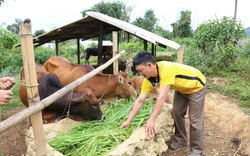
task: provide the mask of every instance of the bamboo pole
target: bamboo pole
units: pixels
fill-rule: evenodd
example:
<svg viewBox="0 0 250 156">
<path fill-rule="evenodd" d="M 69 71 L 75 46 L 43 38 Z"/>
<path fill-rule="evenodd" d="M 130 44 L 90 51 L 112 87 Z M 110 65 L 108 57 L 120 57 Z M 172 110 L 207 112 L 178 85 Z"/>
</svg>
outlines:
<svg viewBox="0 0 250 156">
<path fill-rule="evenodd" d="M 178 47 L 177 56 L 177 62 L 182 64 L 183 60 L 183 58 L 184 48 L 180 47 L 179 49 Z"/>
<path fill-rule="evenodd" d="M 113 47 L 112 52 L 113 50 L 113 58 L 117 53 L 118 49 L 117 44 L 118 46 L 118 36 L 117 32 L 113 32 L 112 35 Z M 119 66 L 119 62 L 117 59 L 115 62 L 114 60 L 113 67 L 113 74 L 117 74 L 119 69 L 118 70 Z"/>
<path fill-rule="evenodd" d="M 0 134 L 10 128 L 22 121 L 26 119 L 32 115 L 48 106 L 52 103 L 60 98 L 67 93 L 73 89 L 77 86 L 88 80 L 88 79 L 92 77 L 109 66 L 123 54 L 125 53 L 125 51 L 121 51 L 121 52 L 111 59 L 104 64 L 100 66 L 94 70 L 87 74 L 82 77 L 79 78 L 73 82 L 67 85 L 53 94 L 46 98 L 40 101 L 16 114 L 5 120 L 0 123 Z"/>
<path fill-rule="evenodd" d="M 31 106 L 35 103 L 39 101 L 40 101 L 38 90 L 37 78 L 36 73 L 35 62 L 34 57 L 34 53 L 33 40 L 31 28 L 31 23 L 29 19 L 26 19 L 20 26 L 20 34 L 21 46 L 23 62 L 25 76 L 26 86 L 28 97 L 29 106 Z M 31 116 L 31 120 L 34 137 L 35 146 L 36 150 L 36 155 L 41 156 L 45 156 L 47 152 L 46 149 L 46 144 L 43 126 L 42 115 L 40 110 L 39 112 L 37 112 Z"/>
</svg>

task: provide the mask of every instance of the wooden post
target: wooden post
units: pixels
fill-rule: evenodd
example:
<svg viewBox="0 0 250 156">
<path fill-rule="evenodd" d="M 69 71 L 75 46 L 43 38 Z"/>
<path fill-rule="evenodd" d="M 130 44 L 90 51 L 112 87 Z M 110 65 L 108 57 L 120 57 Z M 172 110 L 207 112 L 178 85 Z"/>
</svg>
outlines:
<svg viewBox="0 0 250 156">
<path fill-rule="evenodd" d="M 20 34 L 21 46 L 23 61 L 24 70 L 25 74 L 26 87 L 28 95 L 28 101 L 30 106 L 39 101 L 40 101 L 39 95 L 38 92 L 38 86 L 36 72 L 34 56 L 34 51 L 31 27 L 31 21 L 27 18 L 20 26 Z M 35 145 L 36 151 L 36 155 L 39 156 L 45 156 L 47 152 L 46 149 L 46 144 L 43 126 L 41 111 L 39 111 L 31 117 L 31 121 L 33 130 Z"/>
<path fill-rule="evenodd" d="M 113 51 L 112 49 L 113 53 L 113 56 L 114 58 L 117 53 L 118 46 L 117 48 L 118 42 L 117 43 L 118 39 L 118 35 L 117 32 L 113 32 L 112 35 L 113 47 Z M 118 60 L 117 60 L 113 62 L 113 74 L 118 74 L 119 69 L 117 68 L 119 68 L 119 64 Z"/>
<path fill-rule="evenodd" d="M 143 40 L 144 44 L 144 50 L 147 51 L 147 40 Z"/>
<path fill-rule="evenodd" d="M 183 62 L 183 58 L 184 48 L 180 47 L 179 49 L 178 47 L 177 56 L 177 61 L 178 63 L 182 63 Z"/>
<path fill-rule="evenodd" d="M 80 63 L 80 40 L 81 39 L 77 38 L 77 61 L 79 65 Z"/>
<path fill-rule="evenodd" d="M 102 43 L 103 37 L 103 25 L 101 21 L 100 26 L 100 33 L 98 34 L 100 34 L 98 38 L 98 61 L 97 62 L 99 63 L 97 63 L 99 67 L 103 62 L 102 58 L 103 54 L 103 47 L 102 49 L 103 45 Z"/>
<path fill-rule="evenodd" d="M 56 53 L 56 57 L 57 55 L 58 57 L 59 53 L 58 40 L 56 38 L 55 42 L 56 50 L 55 48 Z"/>
</svg>

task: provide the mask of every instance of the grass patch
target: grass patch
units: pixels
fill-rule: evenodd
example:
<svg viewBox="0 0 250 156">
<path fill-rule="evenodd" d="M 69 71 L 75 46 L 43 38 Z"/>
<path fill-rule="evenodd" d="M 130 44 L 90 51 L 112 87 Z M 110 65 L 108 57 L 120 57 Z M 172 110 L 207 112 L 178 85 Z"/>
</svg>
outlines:
<svg viewBox="0 0 250 156">
<path fill-rule="evenodd" d="M 104 112 L 106 118 L 104 122 L 92 121 L 87 121 L 83 124 L 74 128 L 74 129 L 67 133 L 58 137 L 54 140 L 49 143 L 53 148 L 67 156 L 73 156 L 77 155 L 88 156 L 97 156 L 104 155 L 113 150 L 120 144 L 126 140 L 132 133 L 136 128 L 143 126 L 147 120 L 151 113 L 154 105 L 152 104 L 151 100 L 147 100 L 140 111 L 131 123 L 131 126 L 121 129 L 119 129 L 120 124 L 126 120 L 133 105 L 134 100 L 122 100 L 118 103 L 110 102 L 109 106 L 103 109 L 103 114 Z"/>
<path fill-rule="evenodd" d="M 234 73 L 230 73 L 225 77 L 222 78 L 227 80 L 227 83 L 213 83 L 213 81 L 208 81 L 208 90 L 214 92 L 218 92 L 230 97 L 237 99 L 237 104 L 242 107 L 246 107 L 247 108 L 246 113 L 250 115 L 250 79 L 245 77 L 240 76 Z"/>
</svg>

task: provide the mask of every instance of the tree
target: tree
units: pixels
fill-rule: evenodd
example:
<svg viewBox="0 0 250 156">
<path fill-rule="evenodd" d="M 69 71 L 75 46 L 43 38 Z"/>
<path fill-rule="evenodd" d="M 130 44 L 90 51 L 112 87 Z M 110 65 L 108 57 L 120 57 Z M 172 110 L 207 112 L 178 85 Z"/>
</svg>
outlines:
<svg viewBox="0 0 250 156">
<path fill-rule="evenodd" d="M 12 57 L 16 54 L 12 53 L 13 46 L 18 43 L 19 37 L 17 34 L 15 34 L 8 30 L 4 28 L 3 29 L 3 25 L 0 25 L 0 69 L 1 73 L 3 68 L 4 69 L 10 65 L 14 65 L 12 63 L 14 62 L 10 61 L 10 59 L 14 60 L 14 57 Z"/>
<path fill-rule="evenodd" d="M 242 48 L 239 48 L 240 45 L 238 44 L 239 40 L 246 36 L 246 32 L 241 23 L 236 21 L 231 17 L 224 16 L 219 20 L 210 20 L 205 22 L 199 26 L 196 30 L 194 34 L 194 50 L 185 53 L 186 61 L 194 66 L 199 66 L 204 72 L 209 74 L 214 73 L 221 73 L 221 71 L 227 72 L 236 71 L 240 71 L 245 70 L 234 66 L 241 63 L 238 62 L 242 62 L 241 57 L 243 55 Z"/>
<path fill-rule="evenodd" d="M 160 26 L 157 26 L 155 30 L 154 29 L 154 33 L 158 35 L 168 39 L 172 39 L 172 33 L 169 31 L 164 29 Z"/>
<path fill-rule="evenodd" d="M 125 7 L 124 14 L 123 12 L 122 20 L 129 23 L 130 21 L 130 16 L 133 9 L 133 7 L 131 6 L 127 6 L 129 7 Z M 127 38 L 126 34 L 125 36 L 125 32 L 123 29 L 121 32 L 121 38 L 122 36 L 121 41 L 125 41 Z"/>
<path fill-rule="evenodd" d="M 91 9 L 84 10 L 81 12 L 83 17 L 87 14 L 85 13 L 89 11 L 99 12 L 106 15 L 119 19 L 123 20 L 124 18 L 124 13 L 126 9 L 126 5 L 121 1 L 111 2 L 105 2 L 103 1 L 99 3 L 94 5 Z"/>
<path fill-rule="evenodd" d="M 1 5 L 2 4 L 4 3 L 4 0 L 0 0 L 0 7 Z"/>
<path fill-rule="evenodd" d="M 205 22 L 199 26 L 196 30 L 194 34 L 194 38 L 196 43 L 196 46 L 201 49 L 204 53 L 208 53 L 214 51 L 214 48 L 219 45 L 223 45 L 226 46 L 230 44 L 236 45 L 240 39 L 246 36 L 246 32 L 241 22 L 234 21 L 232 18 L 224 16 L 221 20 L 210 20 Z"/>
<path fill-rule="evenodd" d="M 18 39 L 19 39 L 17 34 L 13 33 L 10 31 L 3 28 L 3 26 L 0 26 L 0 48 L 11 49 L 14 45 L 18 43 Z"/>
<path fill-rule="evenodd" d="M 148 10 L 145 12 L 144 18 L 139 17 L 138 19 L 137 17 L 133 23 L 135 25 L 151 32 L 155 32 L 154 31 L 158 25 L 158 20 L 155 16 L 154 12 L 152 9 Z"/>
<path fill-rule="evenodd" d="M 8 30 L 15 34 L 19 34 L 19 26 L 22 22 L 22 20 L 17 18 L 16 17 L 15 21 L 16 22 L 11 25 L 8 25 L 7 27 L 7 31 Z"/>
<path fill-rule="evenodd" d="M 86 16 L 86 12 L 91 11 L 95 12 L 99 12 L 101 13 L 117 19 L 123 20 L 124 21 L 129 22 L 130 18 L 131 10 L 132 12 L 132 7 L 126 7 L 126 6 L 122 1 L 108 2 L 103 2 L 103 1 L 95 5 L 90 9 L 84 10 L 81 12 L 83 17 Z M 127 37 L 124 32 L 125 31 L 121 31 L 121 36 L 120 40 L 123 41 L 127 38 Z M 108 34 L 104 36 L 104 40 L 105 39 L 111 40 L 112 37 L 111 34 Z"/>
<path fill-rule="evenodd" d="M 193 31 L 190 25 L 191 25 L 191 14 L 192 12 L 188 10 L 184 10 L 186 11 L 181 11 L 181 15 L 180 20 L 179 20 L 176 22 L 171 24 L 171 25 L 173 29 L 173 37 L 177 38 L 178 37 L 183 38 L 187 37 L 191 37 L 193 33 Z"/>
<path fill-rule="evenodd" d="M 40 30 L 36 30 L 34 34 L 34 37 L 40 36 L 41 35 L 45 33 L 46 32 L 42 29 Z"/>
</svg>

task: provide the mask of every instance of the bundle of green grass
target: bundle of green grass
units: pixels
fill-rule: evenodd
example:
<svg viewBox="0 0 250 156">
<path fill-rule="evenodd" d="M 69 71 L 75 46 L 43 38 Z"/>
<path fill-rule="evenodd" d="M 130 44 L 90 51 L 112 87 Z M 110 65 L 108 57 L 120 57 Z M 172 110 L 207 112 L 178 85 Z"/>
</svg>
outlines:
<svg viewBox="0 0 250 156">
<path fill-rule="evenodd" d="M 116 148 L 120 144 L 129 138 L 129 137 L 135 129 L 144 125 L 151 113 L 153 108 L 152 100 L 147 100 L 140 111 L 137 115 L 132 121 L 130 126 L 122 129 L 118 128 L 127 118 L 133 106 L 134 100 L 122 100 L 117 103 L 113 102 L 109 102 L 108 106 L 102 109 L 102 111 L 106 118 L 103 122 L 95 121 L 87 121 L 83 124 L 74 128 L 69 132 L 65 134 L 58 137 L 49 143 L 54 149 L 67 156 L 102 156 L 108 153 Z"/>
</svg>

